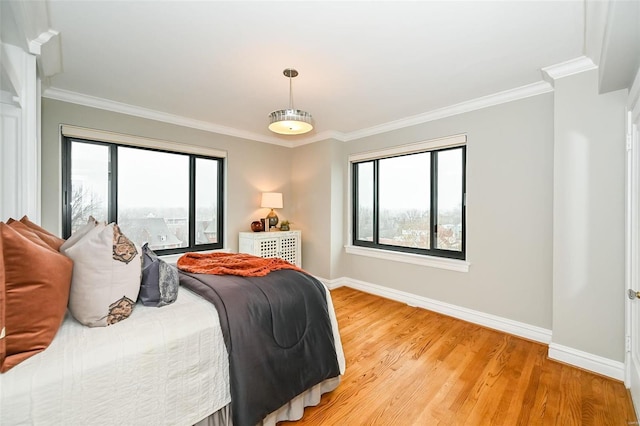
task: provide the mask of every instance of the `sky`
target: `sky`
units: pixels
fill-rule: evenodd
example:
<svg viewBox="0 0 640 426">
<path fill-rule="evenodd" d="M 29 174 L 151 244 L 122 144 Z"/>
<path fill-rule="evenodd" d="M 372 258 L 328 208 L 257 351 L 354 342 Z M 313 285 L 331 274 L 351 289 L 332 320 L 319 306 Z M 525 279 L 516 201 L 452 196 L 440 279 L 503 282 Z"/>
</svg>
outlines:
<svg viewBox="0 0 640 426">
<path fill-rule="evenodd" d="M 380 198 L 381 208 L 429 210 L 430 178 L 430 153 L 416 154 L 384 159 L 380 163 Z M 449 150 L 439 152 L 438 165 L 438 205 L 441 210 L 452 210 L 460 205 L 462 196 L 461 191 L 462 175 L 461 150 Z M 373 170 L 372 163 L 364 163 L 360 166 L 359 179 L 360 191 L 361 195 L 367 193 L 366 197 L 360 196 L 360 206 L 372 208 L 372 199 L 371 192 L 373 177 Z"/>
<path fill-rule="evenodd" d="M 188 209 L 189 193 L 188 156 L 132 148 L 118 147 L 118 208 L 183 208 Z M 73 172 L 72 181 L 80 183 L 90 191 L 103 200 L 105 207 L 108 194 L 108 147 L 101 145 L 78 143 L 72 143 L 72 164 Z M 214 206 L 217 201 L 217 162 L 212 160 L 196 159 L 197 181 L 196 199 L 199 206 Z"/>
</svg>

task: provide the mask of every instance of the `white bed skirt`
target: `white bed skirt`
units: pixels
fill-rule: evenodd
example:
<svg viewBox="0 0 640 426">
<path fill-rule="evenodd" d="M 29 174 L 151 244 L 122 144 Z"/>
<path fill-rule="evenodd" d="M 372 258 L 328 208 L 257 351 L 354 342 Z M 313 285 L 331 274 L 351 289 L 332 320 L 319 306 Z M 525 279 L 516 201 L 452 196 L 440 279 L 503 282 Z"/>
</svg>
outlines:
<svg viewBox="0 0 640 426">
<path fill-rule="evenodd" d="M 263 419 L 263 421 L 256 426 L 274 426 L 281 421 L 293 421 L 301 419 L 303 416 L 305 407 L 319 405 L 322 394 L 332 391 L 337 388 L 340 382 L 340 377 L 335 377 L 326 380 L 313 387 L 299 395 L 280 408 Z M 195 426 L 232 426 L 230 405 L 228 405 L 195 424 Z"/>
</svg>

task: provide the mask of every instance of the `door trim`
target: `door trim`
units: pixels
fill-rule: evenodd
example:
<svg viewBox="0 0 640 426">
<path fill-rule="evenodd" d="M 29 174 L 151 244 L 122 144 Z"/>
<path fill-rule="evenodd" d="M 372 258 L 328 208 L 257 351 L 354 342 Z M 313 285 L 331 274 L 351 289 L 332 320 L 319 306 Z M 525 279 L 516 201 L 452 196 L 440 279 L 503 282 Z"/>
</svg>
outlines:
<svg viewBox="0 0 640 426">
<path fill-rule="evenodd" d="M 626 195 L 625 226 L 626 230 L 625 253 L 625 288 L 638 290 L 640 283 L 639 277 L 640 255 L 639 249 L 640 243 L 640 219 L 639 215 L 640 183 L 640 160 L 638 128 L 640 125 L 640 121 L 634 111 L 638 107 L 637 103 L 627 112 L 626 161 Z M 640 333 L 638 329 L 640 325 L 640 306 L 637 301 L 626 298 L 625 307 L 625 375 L 624 380 L 625 386 L 629 389 L 636 412 L 640 412 Z"/>
</svg>

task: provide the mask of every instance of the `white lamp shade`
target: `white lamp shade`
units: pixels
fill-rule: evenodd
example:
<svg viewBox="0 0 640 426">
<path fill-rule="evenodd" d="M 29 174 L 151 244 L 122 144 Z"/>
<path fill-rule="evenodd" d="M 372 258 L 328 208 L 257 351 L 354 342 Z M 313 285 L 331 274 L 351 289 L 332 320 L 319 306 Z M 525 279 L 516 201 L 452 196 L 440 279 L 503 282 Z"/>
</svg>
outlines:
<svg viewBox="0 0 640 426">
<path fill-rule="evenodd" d="M 263 193 L 262 198 L 261 207 L 266 208 L 283 208 L 283 200 L 282 193 L 276 193 L 270 192 L 272 193 Z"/>
</svg>

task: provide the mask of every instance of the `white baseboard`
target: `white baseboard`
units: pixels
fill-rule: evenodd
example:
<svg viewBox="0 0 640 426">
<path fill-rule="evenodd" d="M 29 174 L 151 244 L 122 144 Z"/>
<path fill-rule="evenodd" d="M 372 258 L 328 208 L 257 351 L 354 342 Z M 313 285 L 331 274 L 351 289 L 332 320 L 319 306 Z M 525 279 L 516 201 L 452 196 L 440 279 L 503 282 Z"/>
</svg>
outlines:
<svg viewBox="0 0 640 426">
<path fill-rule="evenodd" d="M 331 290 L 344 286 L 344 278 L 330 279 L 323 278 L 318 276 L 314 276 L 316 278 L 325 284 L 328 289 Z"/>
<path fill-rule="evenodd" d="M 624 363 L 554 343 L 551 343 L 552 331 L 547 329 L 493 315 L 401 291 L 378 285 L 345 277 L 330 280 L 317 277 L 331 290 L 344 286 L 407 304 L 411 306 L 422 308 L 527 339 L 549 345 L 548 358 L 555 360 L 586 370 L 594 372 L 614 379 L 624 381 Z"/>
<path fill-rule="evenodd" d="M 549 358 L 609 377 L 617 380 L 624 381 L 625 367 L 623 362 L 616 361 L 576 349 L 550 342 L 549 347 L 548 356 Z"/>
<path fill-rule="evenodd" d="M 497 330 L 542 343 L 547 344 L 551 342 L 551 330 L 546 329 L 474 310 L 439 301 L 378 285 L 345 277 L 332 280 L 322 280 L 331 289 L 345 286 L 393 300 L 405 303 L 411 306 L 422 308 Z"/>
</svg>

